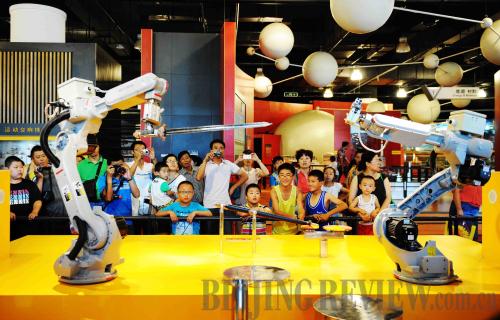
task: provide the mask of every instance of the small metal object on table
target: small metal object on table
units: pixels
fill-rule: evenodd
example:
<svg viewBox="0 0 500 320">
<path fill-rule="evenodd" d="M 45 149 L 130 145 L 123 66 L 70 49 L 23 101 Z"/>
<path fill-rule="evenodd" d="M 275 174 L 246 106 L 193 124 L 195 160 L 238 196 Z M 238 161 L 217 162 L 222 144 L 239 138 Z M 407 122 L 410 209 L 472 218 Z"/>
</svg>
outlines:
<svg viewBox="0 0 500 320">
<path fill-rule="evenodd" d="M 324 258 L 328 257 L 328 239 L 343 239 L 344 237 L 344 231 L 304 231 L 304 237 L 307 239 L 319 239 L 320 241 L 320 258 Z"/>
<path fill-rule="evenodd" d="M 232 295 L 233 311 L 232 319 L 237 320 L 248 320 L 248 286 L 257 283 L 280 281 L 284 281 L 290 278 L 290 273 L 286 270 L 278 267 L 258 265 L 247 265 L 245 266 L 239 266 L 227 269 L 224 272 L 225 279 L 231 281 L 232 288 Z"/>
<path fill-rule="evenodd" d="M 402 319 L 403 310 L 401 309 L 383 305 L 383 300 L 360 295 L 344 295 L 342 296 L 329 296 L 323 297 L 315 301 L 313 306 L 316 311 L 324 316 L 328 319 Z"/>
</svg>

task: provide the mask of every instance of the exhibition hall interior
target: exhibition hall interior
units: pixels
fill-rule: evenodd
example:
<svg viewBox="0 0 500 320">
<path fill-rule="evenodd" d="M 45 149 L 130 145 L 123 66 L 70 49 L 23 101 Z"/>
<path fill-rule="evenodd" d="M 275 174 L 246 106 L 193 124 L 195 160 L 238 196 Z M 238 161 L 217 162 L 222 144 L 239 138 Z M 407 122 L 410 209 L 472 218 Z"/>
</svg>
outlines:
<svg viewBox="0 0 500 320">
<path fill-rule="evenodd" d="M 166 1 L 138 0 L 36 1 L 1 1 L 0 8 L 0 319 L 8 319 L 274 319 L 466 319 L 500 319 L 500 166 L 495 156 L 500 147 L 495 125 L 500 119 L 500 0 L 244 0 Z"/>
</svg>

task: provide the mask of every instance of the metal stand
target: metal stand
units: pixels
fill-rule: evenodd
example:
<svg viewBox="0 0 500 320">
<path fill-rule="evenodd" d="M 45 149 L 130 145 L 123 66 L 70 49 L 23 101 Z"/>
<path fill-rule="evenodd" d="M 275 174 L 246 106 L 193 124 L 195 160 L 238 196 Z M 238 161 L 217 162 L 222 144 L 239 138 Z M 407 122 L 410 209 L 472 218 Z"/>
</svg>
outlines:
<svg viewBox="0 0 500 320">
<path fill-rule="evenodd" d="M 341 296 L 329 296 L 323 297 L 315 301 L 313 307 L 317 312 L 330 319 L 401 319 L 403 313 L 402 309 L 389 306 L 384 306 L 382 300 L 359 295 L 345 295 Z"/>
<path fill-rule="evenodd" d="M 332 238 L 337 239 L 343 239 L 344 237 L 344 232 L 338 232 L 318 231 L 308 231 L 304 232 L 304 238 L 309 239 L 319 239 L 320 251 L 320 257 L 323 258 L 327 258 L 328 256 L 328 239 Z"/>
<path fill-rule="evenodd" d="M 233 287 L 232 290 L 232 306 L 233 310 L 232 315 L 233 320 L 248 320 L 248 286 L 262 282 L 284 281 L 290 278 L 290 274 L 287 270 L 270 266 L 262 266 L 258 265 L 254 266 L 250 265 L 251 266 L 240 266 L 227 269 L 224 272 L 225 279 L 230 280 Z"/>
</svg>

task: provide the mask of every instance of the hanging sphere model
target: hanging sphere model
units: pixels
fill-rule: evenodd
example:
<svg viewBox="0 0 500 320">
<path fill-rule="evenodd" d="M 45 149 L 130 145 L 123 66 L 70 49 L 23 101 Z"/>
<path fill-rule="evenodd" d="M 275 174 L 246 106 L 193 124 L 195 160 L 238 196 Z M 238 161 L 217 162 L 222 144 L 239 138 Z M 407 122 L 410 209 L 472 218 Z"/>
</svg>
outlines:
<svg viewBox="0 0 500 320">
<path fill-rule="evenodd" d="M 366 109 L 366 112 L 375 113 L 384 113 L 386 110 L 384 103 L 383 103 L 380 101 L 373 101 L 369 103 Z"/>
<path fill-rule="evenodd" d="M 488 27 L 483 33 L 480 40 L 480 48 L 483 55 L 489 62 L 500 66 L 500 39 L 497 34 L 490 29 Z M 500 35 L 500 20 L 498 20 L 493 23 L 491 27 Z"/>
<path fill-rule="evenodd" d="M 439 58 L 437 55 L 433 54 L 429 54 L 425 56 L 423 62 L 424 66 L 429 69 L 434 69 L 438 67 L 439 65 Z"/>
<path fill-rule="evenodd" d="M 312 86 L 318 88 L 327 86 L 336 78 L 338 71 L 338 65 L 334 57 L 330 54 L 326 52 L 318 51 L 309 55 L 305 60 L 303 64 L 302 71 L 303 76 L 307 83 Z"/>
<path fill-rule="evenodd" d="M 290 63 L 288 58 L 286 57 L 282 57 L 275 60 L 275 66 L 278 70 L 283 71 L 287 69 L 289 67 Z"/>
<path fill-rule="evenodd" d="M 451 102 L 453 106 L 460 109 L 465 107 L 469 105 L 471 101 L 470 99 L 452 99 Z"/>
<path fill-rule="evenodd" d="M 254 96 L 260 98 L 264 98 L 268 97 L 271 93 L 273 88 L 271 80 L 265 76 L 256 76 L 254 80 Z"/>
<path fill-rule="evenodd" d="M 453 62 L 448 62 L 441 64 L 435 73 L 435 77 L 436 81 L 440 86 L 444 87 L 448 87 L 453 86 L 459 84 L 462 79 L 463 75 L 463 71 L 461 67 L 457 63 Z"/>
<path fill-rule="evenodd" d="M 326 112 L 318 110 L 308 110 L 296 114 L 289 117 L 280 124 L 275 131 L 275 134 L 281 135 L 281 153 L 287 155 L 294 155 L 296 151 L 302 148 L 312 150 L 316 159 L 323 160 L 323 155 L 330 154 L 334 148 L 334 139 L 335 135 L 334 128 L 334 116 Z"/>
<path fill-rule="evenodd" d="M 259 47 L 262 53 L 268 57 L 275 59 L 283 57 L 289 54 L 293 47 L 294 43 L 294 37 L 293 33 L 289 27 L 282 23 L 271 23 L 262 29 L 259 36 Z"/>
<path fill-rule="evenodd" d="M 365 34 L 376 30 L 382 26 L 389 18 L 392 13 L 394 6 L 394 0 L 330 0 L 330 8 L 333 18 L 340 27 L 349 32 L 359 34 Z"/>
<path fill-rule="evenodd" d="M 407 106 L 407 111 L 409 118 L 413 121 L 425 124 L 431 123 L 437 119 L 441 111 L 440 105 L 438 101 L 436 100 L 429 101 L 425 94 L 420 94 L 413 97 L 409 102 Z"/>
</svg>

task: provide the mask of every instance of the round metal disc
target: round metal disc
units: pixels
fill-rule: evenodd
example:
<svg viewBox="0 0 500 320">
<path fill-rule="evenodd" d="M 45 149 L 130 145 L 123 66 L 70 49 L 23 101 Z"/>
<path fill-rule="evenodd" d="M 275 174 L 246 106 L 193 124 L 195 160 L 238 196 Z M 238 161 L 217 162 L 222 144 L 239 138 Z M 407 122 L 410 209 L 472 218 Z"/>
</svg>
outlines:
<svg viewBox="0 0 500 320">
<path fill-rule="evenodd" d="M 286 280 L 290 277 L 290 273 L 286 270 L 281 268 L 271 266 L 255 265 L 248 265 L 244 266 L 239 266 L 227 269 L 223 272 L 226 279 L 233 280 L 246 280 L 250 282 L 257 281 L 282 281 Z"/>
<path fill-rule="evenodd" d="M 344 238 L 344 232 L 338 232 L 320 231 L 306 231 L 308 232 L 304 232 L 304 238 L 309 239 L 313 239 L 332 238 Z"/>
<path fill-rule="evenodd" d="M 402 309 L 384 308 L 383 304 L 381 299 L 374 299 L 366 296 L 356 295 L 345 295 L 343 296 L 331 296 L 323 297 L 315 301 L 313 306 L 315 310 L 323 315 L 332 319 L 361 319 L 365 320 L 372 319 L 399 319 L 402 315 Z"/>
</svg>

